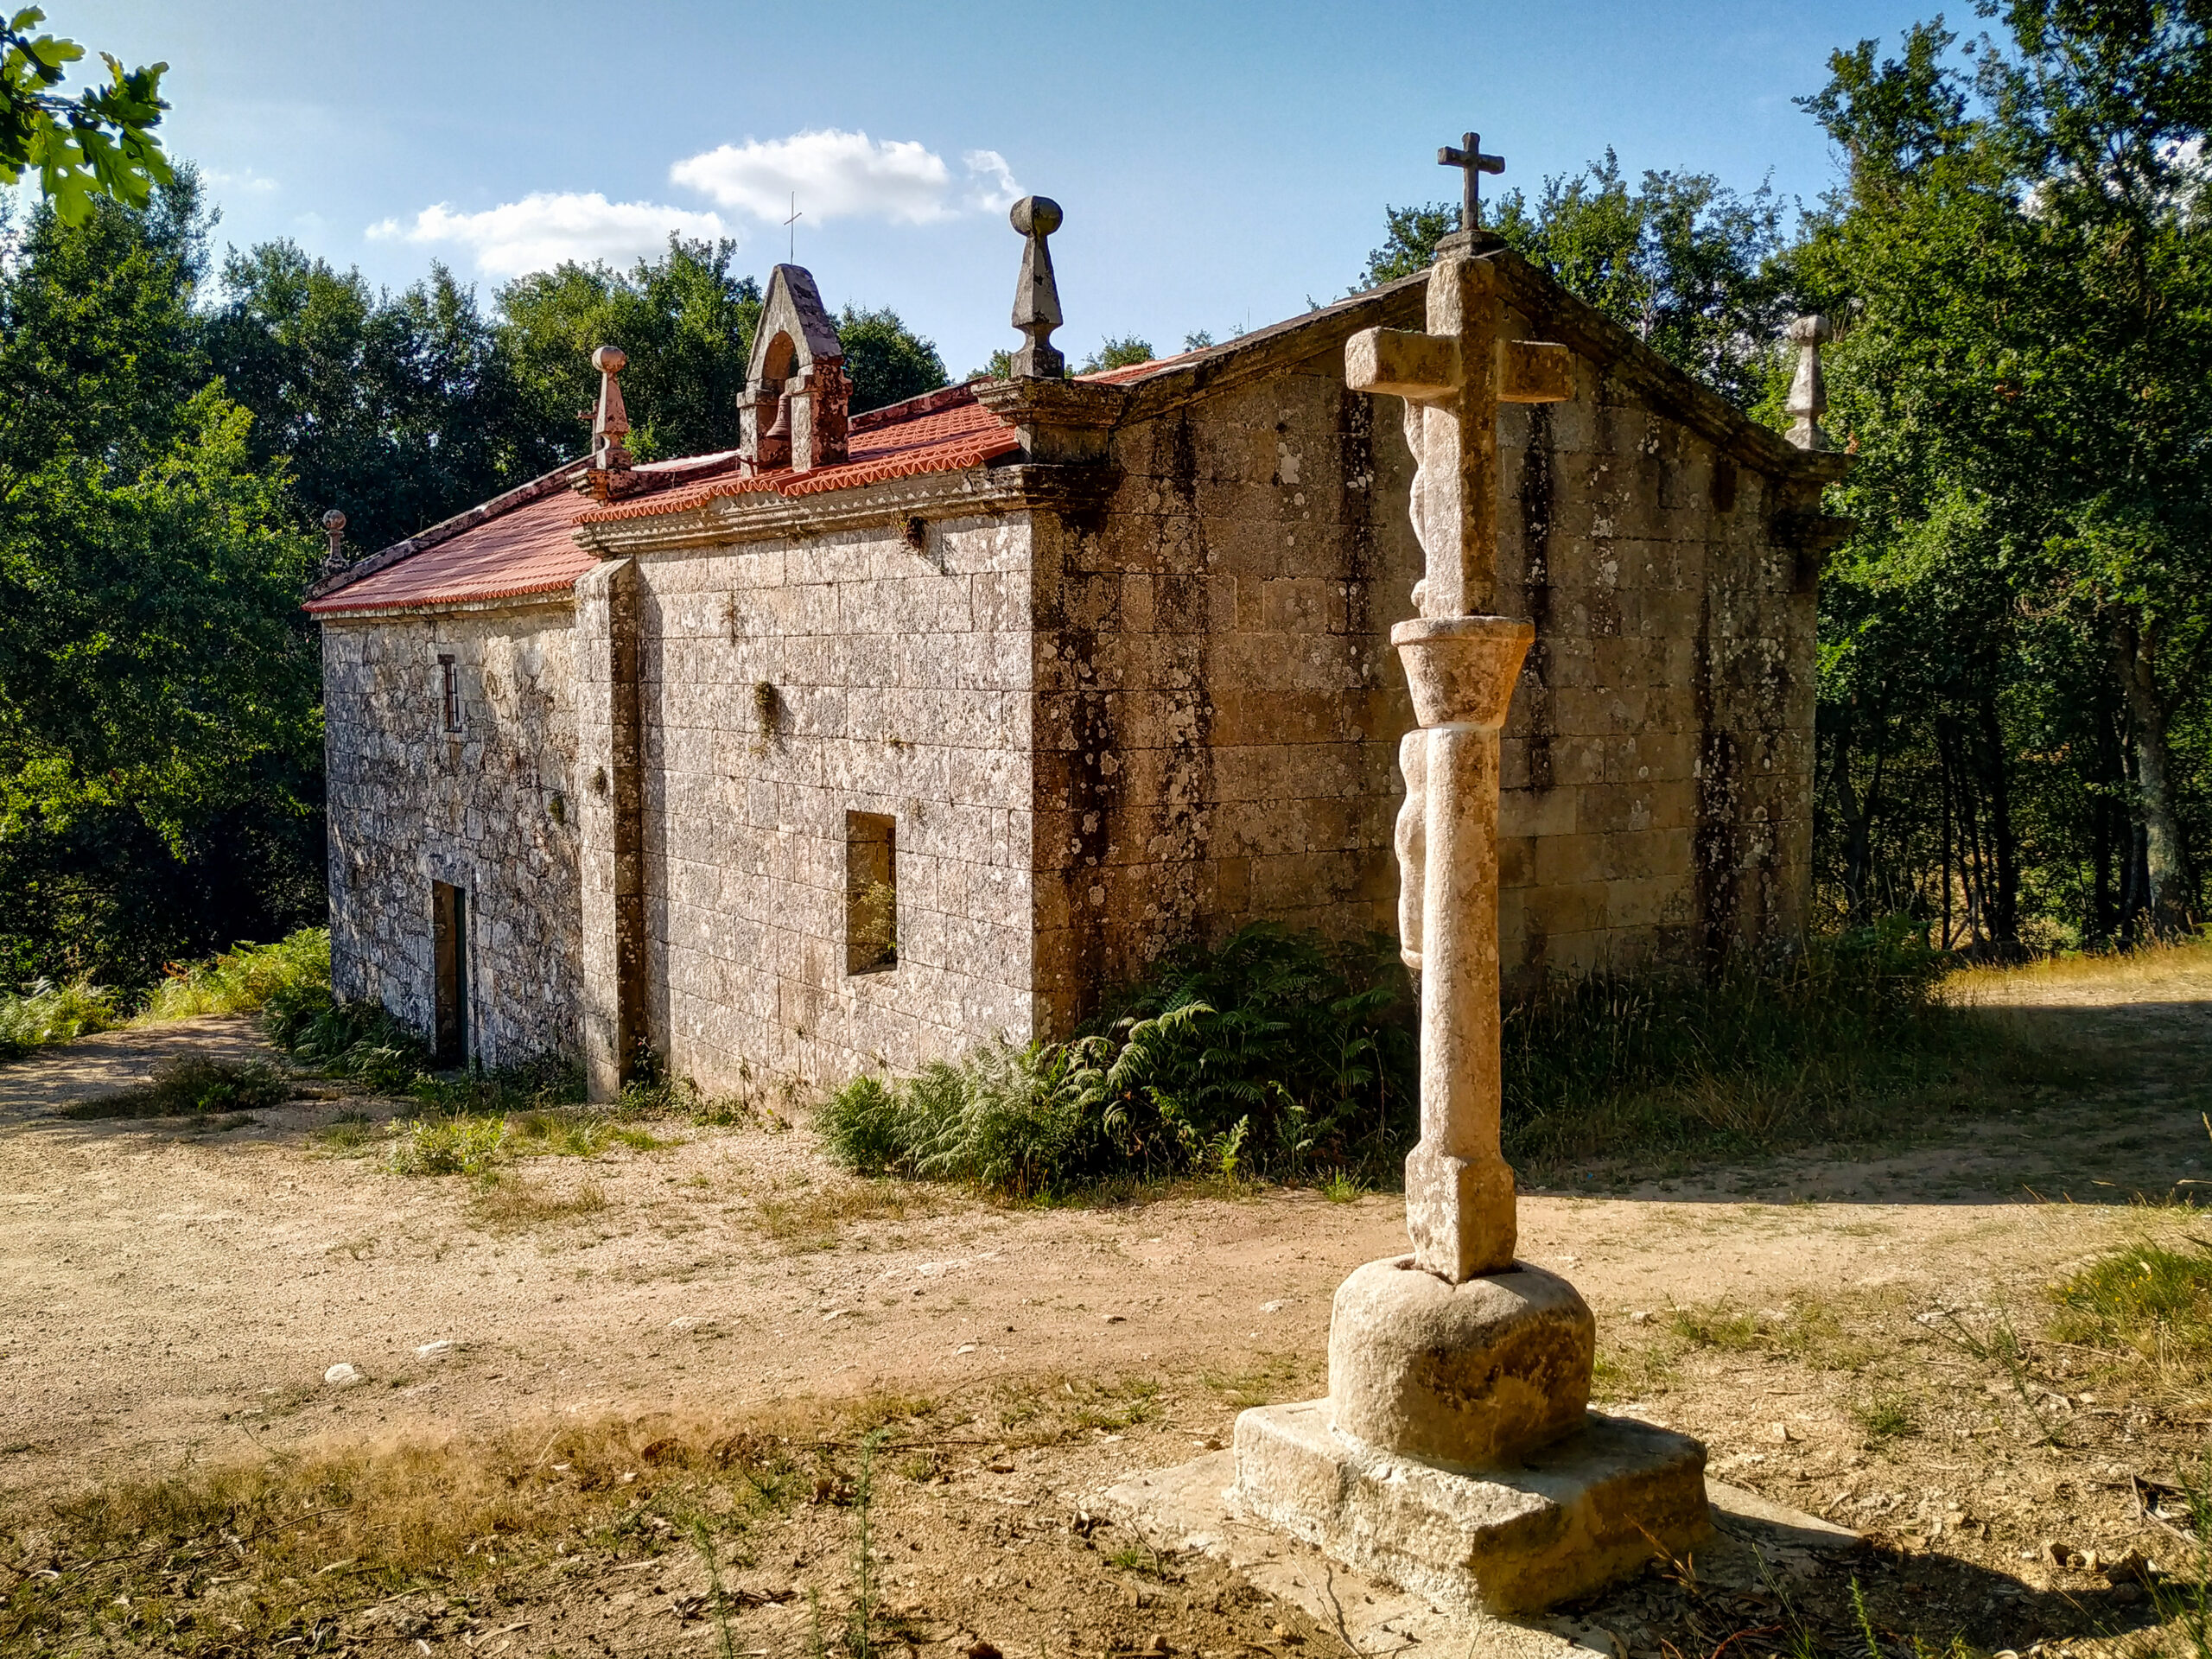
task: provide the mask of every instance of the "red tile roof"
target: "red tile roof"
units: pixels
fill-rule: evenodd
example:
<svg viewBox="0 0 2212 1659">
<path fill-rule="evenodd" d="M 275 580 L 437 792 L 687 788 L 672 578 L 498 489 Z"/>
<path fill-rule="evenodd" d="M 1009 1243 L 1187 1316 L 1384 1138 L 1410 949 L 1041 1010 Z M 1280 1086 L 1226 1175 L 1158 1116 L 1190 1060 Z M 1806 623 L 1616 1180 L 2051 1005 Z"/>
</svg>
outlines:
<svg viewBox="0 0 2212 1659">
<path fill-rule="evenodd" d="M 649 464 L 637 469 L 639 474 L 677 474 L 648 494 L 594 505 L 563 486 L 517 505 L 307 604 L 309 613 L 326 615 L 505 599 L 565 590 L 598 560 L 573 540 L 577 524 L 678 513 L 717 499 L 770 492 L 796 498 L 924 474 L 965 470 L 1009 454 L 1020 446 L 1014 429 L 975 400 L 972 390 L 960 385 L 855 417 L 846 461 L 799 474 L 785 469 L 751 477 L 724 473 L 728 454 Z M 1170 358 L 1082 378 L 1124 385 L 1180 359 Z M 717 474 L 687 486 L 680 475 L 709 468 Z"/>
<path fill-rule="evenodd" d="M 861 416 L 850 437 L 847 461 L 801 473 L 786 469 L 747 477 L 721 477 L 692 487 L 592 507 L 578 516 L 578 523 L 605 522 L 683 512 L 721 498 L 771 492 L 794 498 L 923 474 L 960 470 L 985 464 L 1019 448 L 1014 429 L 968 395 L 950 399 L 941 391 L 912 401 L 921 406 L 918 413 L 876 423 Z"/>
<path fill-rule="evenodd" d="M 577 546 L 573 537 L 581 498 L 563 486 L 306 605 L 312 614 L 398 608 L 429 604 L 494 600 L 566 589 L 597 561 L 595 555 Z"/>
</svg>

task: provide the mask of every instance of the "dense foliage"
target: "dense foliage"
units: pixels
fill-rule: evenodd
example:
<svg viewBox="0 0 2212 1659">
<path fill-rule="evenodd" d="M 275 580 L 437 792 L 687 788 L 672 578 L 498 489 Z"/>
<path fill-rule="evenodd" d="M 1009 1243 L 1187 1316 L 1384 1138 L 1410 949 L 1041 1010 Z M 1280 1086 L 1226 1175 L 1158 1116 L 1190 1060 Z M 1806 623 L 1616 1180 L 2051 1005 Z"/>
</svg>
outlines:
<svg viewBox="0 0 2212 1659">
<path fill-rule="evenodd" d="M 0 976 L 19 982 L 41 974 L 143 985 L 168 960 L 239 937 L 280 937 L 321 912 L 319 657 L 297 603 L 314 553 L 291 509 L 288 473 L 252 454 L 251 416 L 210 373 L 194 303 L 205 268 L 204 217 L 194 178 L 184 174 L 138 213 L 98 202 L 76 226 L 38 207 L 0 270 Z"/>
<path fill-rule="evenodd" d="M 1866 42 L 1834 58 L 1830 85 L 1806 103 L 1846 156 L 1849 169 L 1796 257 L 1807 292 L 1847 324 L 1830 358 L 1831 425 L 1860 459 L 1834 499 L 1859 525 L 1822 585 L 1821 852 L 1839 912 L 1860 918 L 1901 907 L 1930 918 L 1942 942 L 2105 941 L 2135 930 L 2179 928 L 2197 912 L 2212 747 L 2203 685 L 2212 592 L 2212 183 L 2204 149 L 2212 78 L 2203 8 L 2162 3 L 2103 6 L 2023 0 L 2006 10 L 2011 42 L 1962 61 L 1940 26 L 1915 28 L 1893 60 Z"/>
<path fill-rule="evenodd" d="M 1342 946 L 1268 925 L 1250 925 L 1211 950 L 1192 945 L 1175 954 L 1067 1043 L 986 1046 L 957 1062 L 938 1062 L 907 1077 L 865 1075 L 833 1095 L 817 1120 L 832 1154 L 855 1170 L 963 1181 L 1012 1195 L 1036 1195 L 1094 1180 L 1253 1170 L 1280 1175 L 1382 1164 L 1409 1141 L 1414 1123 L 1414 1044 L 1405 976 L 1389 941 Z"/>
</svg>

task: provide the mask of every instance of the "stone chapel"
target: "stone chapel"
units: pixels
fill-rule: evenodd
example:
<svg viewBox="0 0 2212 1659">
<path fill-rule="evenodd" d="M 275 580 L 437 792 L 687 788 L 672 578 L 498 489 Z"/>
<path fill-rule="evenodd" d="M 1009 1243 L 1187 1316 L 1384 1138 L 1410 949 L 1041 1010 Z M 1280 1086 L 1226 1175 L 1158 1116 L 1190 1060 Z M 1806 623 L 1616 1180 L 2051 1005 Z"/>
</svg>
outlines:
<svg viewBox="0 0 2212 1659">
<path fill-rule="evenodd" d="M 579 1056 L 603 1098 L 645 1050 L 709 1088 L 770 1071 L 833 1080 L 878 1064 L 904 1069 L 991 1039 L 1061 1035 L 1169 944 L 1263 918 L 1339 935 L 1395 930 L 1397 746 L 1413 715 L 1389 634 L 1422 566 L 1406 509 L 1411 461 L 1401 424 L 1344 385 L 1344 342 L 1363 328 L 1420 327 L 1426 272 L 1201 351 L 1070 378 L 1048 339 L 1060 315 L 1046 242 L 1058 210 L 1033 198 L 1014 213 L 1027 244 L 1014 319 L 1027 337 L 1013 375 L 853 412 L 836 331 L 806 270 L 779 264 L 769 277 L 734 452 L 633 464 L 614 348 L 607 348 L 591 454 L 377 554 L 328 567 L 308 600 L 324 640 L 334 981 L 340 995 L 378 999 L 454 1061 Z M 1653 958 L 1693 962 L 1794 937 L 1809 901 L 1816 571 L 1835 531 L 1820 495 L 1844 463 L 1753 423 L 1508 250 L 1491 243 L 1513 337 L 1566 346 L 1566 401 L 1507 405 L 1499 422 L 1498 609 L 1536 626 L 1503 744 L 1500 937 L 1508 982 Z"/>
</svg>

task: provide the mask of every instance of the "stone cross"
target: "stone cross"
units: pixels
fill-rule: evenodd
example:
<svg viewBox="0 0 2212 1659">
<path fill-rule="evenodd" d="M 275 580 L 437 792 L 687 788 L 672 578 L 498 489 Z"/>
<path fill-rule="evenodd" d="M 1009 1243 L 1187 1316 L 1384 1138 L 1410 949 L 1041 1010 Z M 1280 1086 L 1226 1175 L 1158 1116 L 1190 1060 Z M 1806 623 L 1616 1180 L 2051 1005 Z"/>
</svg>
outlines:
<svg viewBox="0 0 2212 1659">
<path fill-rule="evenodd" d="M 1504 168 L 1503 157 L 1481 153 L 1479 134 L 1470 132 L 1464 135 L 1461 147 L 1444 146 L 1438 150 L 1438 164 L 1464 168 L 1464 193 L 1460 229 L 1464 232 L 1478 231 L 1481 226 L 1479 179 L 1482 174 L 1501 175 Z"/>
<path fill-rule="evenodd" d="M 1395 834 L 1402 869 L 1401 925 L 1407 960 L 1421 976 L 1421 1139 L 1406 1163 L 1408 1221 L 1416 1266 L 1452 1284 L 1512 1267 L 1516 1234 L 1514 1175 L 1502 1155 L 1497 835 L 1501 728 L 1534 630 L 1529 622 L 1487 613 L 1495 602 L 1497 510 L 1497 410 L 1500 402 L 1559 402 L 1572 397 L 1572 356 L 1564 346 L 1501 338 L 1505 315 L 1495 263 L 1472 255 L 1470 238 L 1448 238 L 1427 277 L 1426 332 L 1369 328 L 1346 342 L 1346 379 L 1352 390 L 1401 397 L 1415 467 L 1410 508 L 1427 568 L 1414 593 L 1419 616 L 1394 628 L 1420 726 L 1400 746 L 1408 792 Z"/>
<path fill-rule="evenodd" d="M 1027 239 L 1012 315 L 1012 324 L 1026 339 L 1013 358 L 1013 372 L 1015 377 L 1058 378 L 1065 377 L 1065 360 L 1061 352 L 1049 343 L 1050 334 L 1064 321 L 1047 238 L 1063 222 L 1062 208 L 1052 199 L 1030 195 L 1013 205 L 1009 216 L 1014 229 Z"/>
</svg>

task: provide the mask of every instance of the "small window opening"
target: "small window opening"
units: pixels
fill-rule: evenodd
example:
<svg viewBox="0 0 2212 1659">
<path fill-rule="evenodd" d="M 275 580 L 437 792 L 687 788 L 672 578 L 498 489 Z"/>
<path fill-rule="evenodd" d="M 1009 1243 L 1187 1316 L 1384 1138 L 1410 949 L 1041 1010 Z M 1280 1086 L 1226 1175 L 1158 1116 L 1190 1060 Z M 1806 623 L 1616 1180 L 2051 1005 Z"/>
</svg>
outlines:
<svg viewBox="0 0 2212 1659">
<path fill-rule="evenodd" d="M 434 957 L 434 1043 L 435 1064 L 448 1067 L 465 1065 L 468 1057 L 467 1027 L 468 974 L 467 937 L 467 891 L 445 882 L 432 882 L 432 912 Z"/>
<path fill-rule="evenodd" d="M 895 819 L 888 815 L 847 812 L 847 974 L 855 975 L 895 969 L 898 962 Z"/>
<path fill-rule="evenodd" d="M 462 728 L 459 678 L 455 658 L 449 655 L 442 655 L 437 658 L 441 676 L 442 717 L 444 729 L 448 732 L 460 732 Z"/>
</svg>

